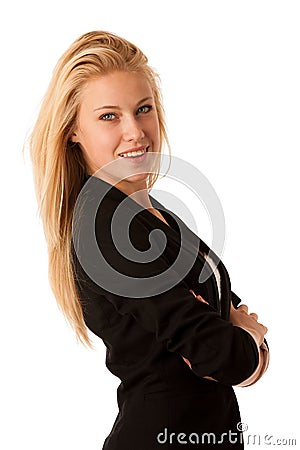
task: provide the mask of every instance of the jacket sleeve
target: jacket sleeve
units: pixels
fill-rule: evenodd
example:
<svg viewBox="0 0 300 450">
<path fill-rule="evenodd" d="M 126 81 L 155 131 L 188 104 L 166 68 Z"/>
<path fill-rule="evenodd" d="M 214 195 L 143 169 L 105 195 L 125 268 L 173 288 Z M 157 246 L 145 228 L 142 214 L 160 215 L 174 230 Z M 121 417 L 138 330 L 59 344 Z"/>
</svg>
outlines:
<svg viewBox="0 0 300 450">
<path fill-rule="evenodd" d="M 258 363 L 258 350 L 255 342 L 251 335 L 242 328 L 234 326 L 220 317 L 209 305 L 200 304 L 185 287 L 179 285 L 162 294 L 147 298 L 139 299 L 132 299 L 122 298 L 108 292 L 104 295 L 115 307 L 120 314 L 130 314 L 148 331 L 154 334 L 157 341 L 163 343 L 169 351 L 178 353 L 190 361 L 192 370 L 200 377 L 209 376 L 220 382 L 230 385 L 237 385 L 247 379 L 255 370 Z"/>
<path fill-rule="evenodd" d="M 170 262 L 162 252 L 154 263 L 130 261 L 125 257 L 126 251 L 125 244 L 122 250 L 123 256 L 114 247 L 108 237 L 102 234 L 105 226 L 95 228 L 100 251 L 104 258 L 105 262 L 112 266 L 115 273 L 126 276 L 126 295 L 119 295 L 124 279 L 117 276 L 111 284 L 112 289 L 107 289 L 107 284 L 100 282 L 106 276 L 103 268 L 99 262 L 97 267 L 99 283 L 89 279 L 88 283 L 97 294 L 100 303 L 102 295 L 112 304 L 119 314 L 124 315 L 129 314 L 146 330 L 154 335 L 155 339 L 166 347 L 168 351 L 176 353 L 188 359 L 195 374 L 200 377 L 207 376 L 228 385 L 236 385 L 247 379 L 256 369 L 259 357 L 256 343 L 250 334 L 242 328 L 234 326 L 229 322 L 223 319 L 219 315 L 212 307 L 197 300 L 190 292 L 184 280 L 178 281 L 178 274 L 170 266 Z M 142 251 L 144 243 L 139 237 L 149 234 L 149 230 L 140 222 L 135 230 L 135 246 Z M 143 296 L 135 297 L 129 294 L 134 293 L 137 282 L 154 280 L 148 283 Z M 168 283 L 174 279 L 174 285 L 168 289 Z M 159 243 L 154 241 L 151 243 L 159 249 Z M 167 272 L 167 278 L 157 276 Z"/>
</svg>

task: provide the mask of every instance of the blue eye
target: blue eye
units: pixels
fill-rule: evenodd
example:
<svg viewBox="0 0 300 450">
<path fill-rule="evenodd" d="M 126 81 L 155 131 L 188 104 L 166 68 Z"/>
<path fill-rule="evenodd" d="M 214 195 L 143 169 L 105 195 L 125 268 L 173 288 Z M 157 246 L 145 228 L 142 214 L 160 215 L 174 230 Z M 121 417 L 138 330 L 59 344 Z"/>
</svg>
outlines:
<svg viewBox="0 0 300 450">
<path fill-rule="evenodd" d="M 113 120 L 116 117 L 115 114 L 111 113 L 107 113 L 103 114 L 101 117 L 100 115 L 100 120 L 109 121 Z"/>
<path fill-rule="evenodd" d="M 152 105 L 144 105 L 140 107 L 139 107 L 137 111 L 137 114 L 145 114 L 149 112 L 150 112 L 153 107 Z"/>
</svg>

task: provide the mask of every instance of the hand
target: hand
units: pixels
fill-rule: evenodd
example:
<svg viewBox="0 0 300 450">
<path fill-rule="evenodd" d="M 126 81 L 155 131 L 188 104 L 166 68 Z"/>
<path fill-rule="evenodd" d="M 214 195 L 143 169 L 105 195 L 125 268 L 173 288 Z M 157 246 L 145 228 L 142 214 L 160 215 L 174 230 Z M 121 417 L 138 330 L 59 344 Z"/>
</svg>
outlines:
<svg viewBox="0 0 300 450">
<path fill-rule="evenodd" d="M 233 325 L 244 329 L 251 334 L 254 339 L 259 347 L 260 347 L 264 340 L 264 337 L 268 330 L 264 325 L 258 322 L 258 317 L 256 313 L 248 313 L 248 307 L 242 303 L 236 310 L 231 303 L 230 316 L 230 320 Z"/>
</svg>

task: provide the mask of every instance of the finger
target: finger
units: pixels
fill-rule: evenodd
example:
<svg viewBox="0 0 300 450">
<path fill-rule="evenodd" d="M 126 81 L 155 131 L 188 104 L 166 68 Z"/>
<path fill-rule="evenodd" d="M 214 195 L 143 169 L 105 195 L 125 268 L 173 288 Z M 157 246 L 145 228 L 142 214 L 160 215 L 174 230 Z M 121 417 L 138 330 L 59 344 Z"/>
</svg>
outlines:
<svg viewBox="0 0 300 450">
<path fill-rule="evenodd" d="M 257 321 L 258 319 L 258 315 L 256 313 L 252 313 L 249 315 Z"/>
<path fill-rule="evenodd" d="M 237 309 L 241 312 L 246 313 L 244 314 L 248 314 L 248 306 L 244 304 L 241 304 Z"/>
<path fill-rule="evenodd" d="M 256 323 L 261 327 L 261 330 L 262 334 L 266 334 L 268 332 L 268 328 L 264 325 L 259 322 Z"/>
<path fill-rule="evenodd" d="M 262 324 L 259 324 L 263 327 L 264 331 L 264 335 L 265 334 L 268 332 L 268 328 Z"/>
</svg>

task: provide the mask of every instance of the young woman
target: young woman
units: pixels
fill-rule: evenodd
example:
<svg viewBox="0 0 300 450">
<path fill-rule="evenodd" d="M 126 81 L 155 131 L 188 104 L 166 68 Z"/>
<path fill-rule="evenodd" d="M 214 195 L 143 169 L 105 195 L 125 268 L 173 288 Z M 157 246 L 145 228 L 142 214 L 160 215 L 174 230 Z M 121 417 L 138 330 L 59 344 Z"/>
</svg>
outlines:
<svg viewBox="0 0 300 450">
<path fill-rule="evenodd" d="M 75 41 L 58 62 L 31 137 L 31 154 L 37 197 L 49 251 L 49 280 L 57 301 L 82 342 L 91 345 L 88 329 L 101 338 L 107 349 L 106 364 L 109 370 L 121 380 L 118 390 L 119 413 L 102 449 L 132 450 L 166 448 L 194 448 L 201 445 L 205 448 L 243 448 L 238 406 L 232 385 L 253 385 L 261 376 L 268 366 L 268 351 L 264 337 L 267 330 L 248 309 L 231 290 L 229 276 L 222 262 L 184 223 L 181 219 L 154 199 L 149 193 L 158 176 L 160 155 L 167 138 L 157 75 L 149 65 L 146 57 L 135 45 L 111 33 L 97 31 L 85 34 Z M 210 271 L 204 282 L 199 282 L 199 275 L 209 267 Z M 176 264 L 180 254 L 180 265 Z"/>
</svg>

